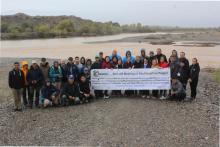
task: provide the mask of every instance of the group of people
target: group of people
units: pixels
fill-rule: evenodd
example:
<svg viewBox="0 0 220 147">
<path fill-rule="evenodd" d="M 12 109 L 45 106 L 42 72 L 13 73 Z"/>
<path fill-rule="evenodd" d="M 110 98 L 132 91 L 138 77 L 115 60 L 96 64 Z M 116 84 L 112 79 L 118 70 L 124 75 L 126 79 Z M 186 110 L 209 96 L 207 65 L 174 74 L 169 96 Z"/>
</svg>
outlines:
<svg viewBox="0 0 220 147">
<path fill-rule="evenodd" d="M 51 65 L 47 62 L 46 58 L 42 58 L 40 65 L 33 59 L 30 67 L 27 61 L 21 61 L 21 68 L 19 62 L 14 62 L 14 68 L 9 73 L 9 86 L 11 89 L 14 97 L 15 105 L 15 111 L 22 111 L 23 106 L 33 108 L 33 106 L 45 108 L 49 106 L 65 106 L 77 104 L 87 103 L 93 100 L 93 98 L 109 98 L 110 91 L 106 90 L 102 91 L 102 90 L 91 89 L 90 72 L 93 69 L 120 69 L 153 68 L 170 68 L 171 72 L 171 90 L 139 90 L 141 91 L 133 90 L 126 90 L 123 92 L 120 90 L 113 90 L 110 95 L 125 96 L 140 96 L 144 98 L 155 98 L 177 100 L 184 100 L 186 97 L 186 89 L 187 83 L 190 83 L 191 93 L 191 98 L 192 100 L 196 98 L 196 89 L 197 87 L 200 69 L 199 64 L 196 58 L 192 58 L 192 63 L 190 66 L 188 60 L 185 56 L 185 52 L 180 52 L 180 56 L 176 50 L 173 50 L 170 57 L 168 58 L 163 54 L 161 49 L 158 48 L 155 54 L 151 50 L 148 56 L 145 49 L 141 49 L 140 54 L 135 57 L 132 55 L 131 51 L 126 51 L 125 57 L 121 57 L 116 50 L 113 50 L 111 55 L 104 57 L 103 51 L 95 56 L 95 60 L 93 63 L 91 59 L 86 59 L 83 57 L 79 58 L 78 56 L 74 58 L 69 56 L 67 64 L 65 60 L 55 61 Z M 21 99 L 21 98 L 23 98 L 23 105 Z"/>
</svg>

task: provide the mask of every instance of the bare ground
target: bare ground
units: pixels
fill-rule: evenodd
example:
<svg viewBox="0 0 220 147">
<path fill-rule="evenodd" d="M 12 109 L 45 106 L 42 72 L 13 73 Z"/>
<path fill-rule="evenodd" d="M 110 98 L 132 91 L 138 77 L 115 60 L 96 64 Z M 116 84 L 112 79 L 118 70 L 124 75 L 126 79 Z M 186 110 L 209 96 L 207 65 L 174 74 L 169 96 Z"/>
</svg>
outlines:
<svg viewBox="0 0 220 147">
<path fill-rule="evenodd" d="M 186 102 L 162 101 L 153 99 L 131 98 L 113 98 L 106 100 L 98 100 L 89 104 L 65 107 L 42 109 L 27 109 L 22 112 L 12 112 L 13 102 L 11 94 L 7 84 L 7 74 L 11 64 L 14 59 L 2 59 L 0 71 L 1 76 L 0 85 L 1 106 L 0 107 L 0 145 L 80 145 L 103 146 L 132 146 L 167 147 L 217 147 L 219 142 L 219 97 L 220 87 L 212 79 L 211 74 L 207 70 L 203 70 L 200 75 L 200 80 L 198 90 L 198 97 L 196 101 L 190 103 Z"/>
</svg>

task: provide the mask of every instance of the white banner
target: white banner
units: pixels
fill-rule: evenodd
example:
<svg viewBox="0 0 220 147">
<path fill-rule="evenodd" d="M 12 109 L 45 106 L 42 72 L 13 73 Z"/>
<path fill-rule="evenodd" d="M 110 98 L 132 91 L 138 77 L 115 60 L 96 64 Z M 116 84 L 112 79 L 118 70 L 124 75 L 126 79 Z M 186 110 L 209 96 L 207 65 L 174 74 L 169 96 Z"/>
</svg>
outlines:
<svg viewBox="0 0 220 147">
<path fill-rule="evenodd" d="M 91 70 L 91 85 L 93 89 L 98 90 L 149 90 L 170 89 L 170 69 L 168 68 L 161 69 L 153 68 L 149 68 L 145 69 L 95 69 Z"/>
</svg>

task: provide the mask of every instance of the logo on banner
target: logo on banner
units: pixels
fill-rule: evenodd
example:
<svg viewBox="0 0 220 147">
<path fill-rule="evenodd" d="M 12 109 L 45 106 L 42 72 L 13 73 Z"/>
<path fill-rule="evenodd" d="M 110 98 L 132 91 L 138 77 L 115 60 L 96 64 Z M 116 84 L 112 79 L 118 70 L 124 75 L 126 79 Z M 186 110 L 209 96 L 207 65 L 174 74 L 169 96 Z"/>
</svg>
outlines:
<svg viewBox="0 0 220 147">
<path fill-rule="evenodd" d="M 98 77 L 99 75 L 99 71 L 95 70 L 93 70 L 93 75 L 94 77 Z"/>
</svg>

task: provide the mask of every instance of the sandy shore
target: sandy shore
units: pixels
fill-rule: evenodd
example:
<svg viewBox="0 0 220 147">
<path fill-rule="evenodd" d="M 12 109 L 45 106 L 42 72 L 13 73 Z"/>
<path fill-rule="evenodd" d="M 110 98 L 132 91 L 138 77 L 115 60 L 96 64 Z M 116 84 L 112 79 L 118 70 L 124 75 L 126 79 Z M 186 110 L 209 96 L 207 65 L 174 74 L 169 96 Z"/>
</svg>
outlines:
<svg viewBox="0 0 220 147">
<path fill-rule="evenodd" d="M 188 57 L 191 62 L 192 57 L 197 57 L 200 63 L 201 67 L 211 67 L 220 68 L 220 44 L 213 47 L 208 47 L 186 46 L 164 45 L 153 45 L 147 42 L 141 42 L 143 43 L 135 42 L 124 42 L 122 41 L 118 42 L 110 41 L 108 40 L 122 39 L 130 36 L 131 37 L 149 36 L 153 34 L 123 34 L 121 35 L 112 36 L 96 37 L 87 37 L 85 38 L 81 37 L 73 38 L 51 39 L 24 40 L 14 41 L 1 41 L 1 57 L 40 57 L 55 58 L 66 59 L 70 56 L 83 56 L 94 59 L 94 56 L 98 54 L 99 51 L 103 51 L 105 55 L 110 55 L 113 49 L 117 49 L 119 53 L 124 57 L 126 50 L 131 50 L 134 55 L 140 55 L 140 48 L 145 48 L 148 53 L 151 50 L 156 51 L 157 48 L 162 48 L 164 54 L 165 54 L 169 57 L 173 49 L 186 52 L 186 56 Z M 101 43 L 87 43 L 90 42 L 95 42 L 97 41 L 101 41 Z"/>
</svg>

